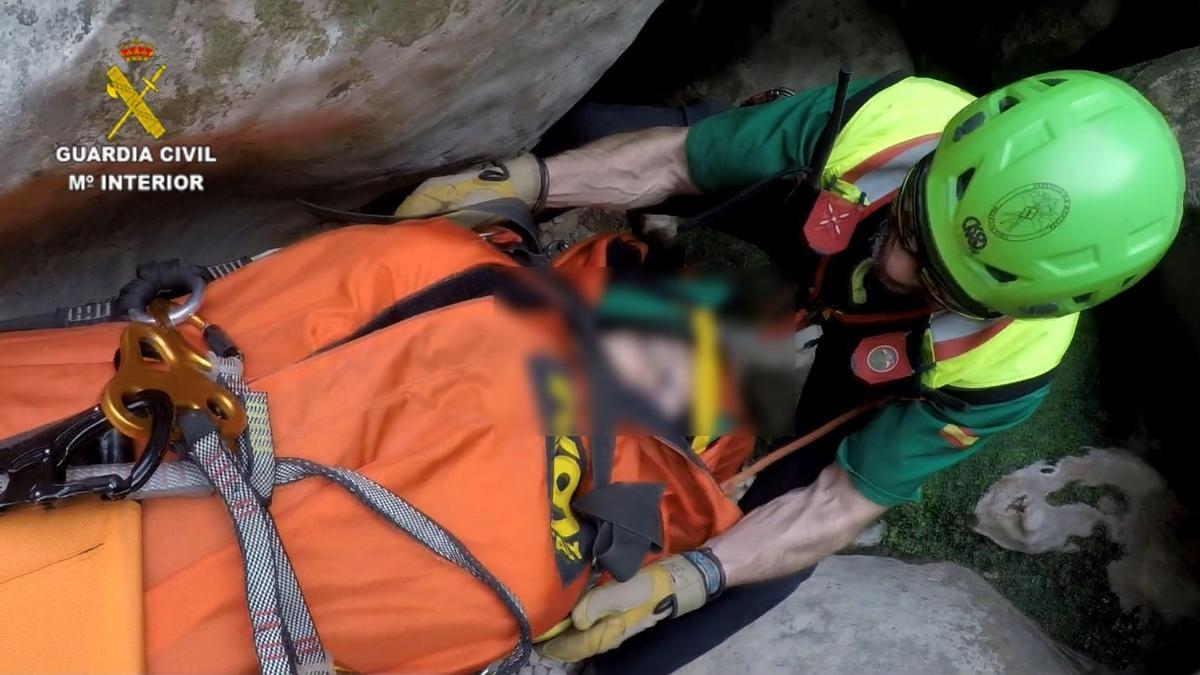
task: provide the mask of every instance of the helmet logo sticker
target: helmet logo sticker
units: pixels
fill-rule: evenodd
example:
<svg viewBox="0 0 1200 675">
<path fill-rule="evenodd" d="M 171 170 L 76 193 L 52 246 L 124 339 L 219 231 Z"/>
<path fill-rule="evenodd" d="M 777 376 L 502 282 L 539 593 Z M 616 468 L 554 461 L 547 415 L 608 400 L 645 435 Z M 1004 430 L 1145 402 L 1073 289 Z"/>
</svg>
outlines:
<svg viewBox="0 0 1200 675">
<path fill-rule="evenodd" d="M 1069 212 L 1070 198 L 1067 192 L 1059 186 L 1051 183 L 1035 183 L 1021 187 L 1010 192 L 995 203 L 988 215 L 988 229 L 996 236 L 1011 242 L 1029 241 L 1046 235 L 1058 227 Z"/>
<path fill-rule="evenodd" d="M 978 219 L 972 216 L 968 216 L 964 221 L 962 225 L 962 229 L 968 246 L 972 252 L 978 252 L 987 246 L 987 236 L 982 225 Z"/>
<path fill-rule="evenodd" d="M 897 365 L 899 361 L 899 356 L 897 351 L 894 347 L 887 345 L 880 345 L 871 350 L 867 356 L 867 366 L 873 371 L 877 373 L 885 373 L 894 369 Z"/>
</svg>

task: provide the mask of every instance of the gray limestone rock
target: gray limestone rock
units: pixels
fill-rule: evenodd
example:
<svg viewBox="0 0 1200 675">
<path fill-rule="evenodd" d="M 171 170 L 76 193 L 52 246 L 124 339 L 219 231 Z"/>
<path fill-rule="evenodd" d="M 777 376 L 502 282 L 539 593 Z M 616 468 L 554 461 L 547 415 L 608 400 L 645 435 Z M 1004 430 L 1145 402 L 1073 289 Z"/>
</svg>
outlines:
<svg viewBox="0 0 1200 675">
<path fill-rule="evenodd" d="M 1054 464 L 1039 462 L 1003 477 L 980 499 L 975 509 L 975 530 L 1005 548 L 1032 554 L 1076 550 L 1073 538 L 1091 536 L 1098 525 L 1104 527 L 1110 539 L 1122 546 L 1126 554 L 1108 565 L 1109 583 L 1125 611 L 1150 610 L 1172 623 L 1200 617 L 1200 580 L 1193 574 L 1190 547 L 1178 537 L 1178 527 L 1185 514 L 1161 475 L 1140 458 L 1120 449 L 1094 449 L 1082 456 L 1067 457 Z"/>
<path fill-rule="evenodd" d="M 1113 75 L 1126 81 L 1143 93 L 1165 116 L 1180 142 L 1188 180 L 1185 196 L 1185 227 L 1194 228 L 1200 213 L 1200 47 L 1178 51 L 1163 57 L 1114 72 Z"/>
<path fill-rule="evenodd" d="M 680 94 L 681 98 L 709 98 L 734 102 L 770 88 L 783 86 L 798 90 L 836 82 L 838 67 L 846 67 L 858 77 L 880 76 L 895 70 L 912 71 L 912 62 L 907 49 L 894 23 L 865 0 L 832 3 L 807 0 L 789 0 L 774 4 L 770 17 L 752 38 L 749 49 L 715 71 L 687 85 Z"/>
<path fill-rule="evenodd" d="M 812 576 L 787 600 L 700 659 L 677 672 L 685 675 L 843 673 L 891 675 L 959 673 L 1068 674 L 1082 671 L 1075 658 L 1046 635 L 976 573 L 951 563 L 910 564 L 891 558 L 867 556 L 834 556 L 822 562 Z"/>
<path fill-rule="evenodd" d="M 0 250 L 0 316 L 13 316 L 110 292 L 132 274 L 134 261 L 177 257 L 204 264 L 280 245 L 319 228 L 316 220 L 292 202 L 301 195 L 342 206 L 360 205 L 365 197 L 480 158 L 503 156 L 532 145 L 555 120 L 579 99 L 633 40 L 659 0 L 275 0 L 200 2 L 125 0 L 8 0 L 0 11 Z M 144 99 L 166 131 L 157 142 L 131 117 L 111 141 L 124 146 L 209 145 L 217 163 L 73 166 L 55 161 L 56 146 L 101 145 L 127 106 L 107 93 L 108 68 L 118 66 L 138 92 L 154 81 Z M 68 172 L 204 173 L 204 194 L 68 191 Z M 156 53 L 148 62 L 125 62 L 117 47 L 132 38 L 153 44 Z M 37 254 L 38 247 L 53 248 L 53 256 Z"/>
</svg>

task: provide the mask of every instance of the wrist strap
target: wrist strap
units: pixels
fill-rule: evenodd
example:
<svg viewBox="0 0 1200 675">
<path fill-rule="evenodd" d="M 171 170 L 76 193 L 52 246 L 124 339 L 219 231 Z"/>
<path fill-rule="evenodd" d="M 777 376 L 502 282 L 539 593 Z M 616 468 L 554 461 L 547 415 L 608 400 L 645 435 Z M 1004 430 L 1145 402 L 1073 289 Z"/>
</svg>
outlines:
<svg viewBox="0 0 1200 675">
<path fill-rule="evenodd" d="M 725 589 L 726 577 L 723 567 L 710 548 L 705 547 L 701 549 L 688 551 L 681 553 L 685 558 L 699 569 L 705 580 L 708 601 L 715 600 Z"/>
<path fill-rule="evenodd" d="M 539 192 L 534 204 L 531 205 L 530 209 L 534 214 L 538 214 L 544 207 L 548 197 L 549 185 L 549 179 L 548 170 L 544 160 L 537 156 L 533 156 L 538 168 Z"/>
</svg>

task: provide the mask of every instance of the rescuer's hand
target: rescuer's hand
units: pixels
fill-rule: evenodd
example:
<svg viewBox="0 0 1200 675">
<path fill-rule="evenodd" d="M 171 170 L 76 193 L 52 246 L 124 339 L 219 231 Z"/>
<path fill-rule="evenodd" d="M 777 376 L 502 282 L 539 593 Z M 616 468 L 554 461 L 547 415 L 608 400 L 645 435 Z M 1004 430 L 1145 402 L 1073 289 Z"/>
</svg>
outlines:
<svg viewBox="0 0 1200 675">
<path fill-rule="evenodd" d="M 661 620 L 675 617 L 702 607 L 707 601 L 720 593 L 724 585 L 724 575 L 719 562 L 708 550 L 670 556 L 643 568 L 631 580 L 621 583 L 611 582 L 590 590 L 576 606 L 571 615 L 572 626 L 556 637 L 538 646 L 539 653 L 551 658 L 572 663 L 612 649 L 628 638 L 654 625 Z"/>
<path fill-rule="evenodd" d="M 468 227 L 473 227 L 503 219 L 498 217 L 476 212 L 453 213 L 458 210 L 479 203 L 502 198 L 513 198 L 521 200 L 534 212 L 540 210 L 544 204 L 547 187 L 547 176 L 544 162 L 531 154 L 525 153 L 500 162 L 489 162 L 462 173 L 428 179 L 416 188 L 397 208 L 394 215 L 407 218 L 431 217 L 448 213 L 451 220 Z"/>
</svg>

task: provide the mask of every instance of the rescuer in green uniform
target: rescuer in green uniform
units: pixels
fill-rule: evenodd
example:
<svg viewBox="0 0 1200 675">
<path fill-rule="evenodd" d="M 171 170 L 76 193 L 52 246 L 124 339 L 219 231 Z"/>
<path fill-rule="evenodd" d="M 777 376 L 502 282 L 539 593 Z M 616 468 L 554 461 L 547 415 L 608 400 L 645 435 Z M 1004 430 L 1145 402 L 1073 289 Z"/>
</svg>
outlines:
<svg viewBox="0 0 1200 675">
<path fill-rule="evenodd" d="M 983 449 L 987 438 L 1025 421 L 1046 397 L 1055 370 L 1071 341 L 1079 313 L 1115 295 L 1145 276 L 1168 250 L 1181 221 L 1184 180 L 1180 148 L 1162 115 L 1130 86 L 1103 74 L 1065 70 L 1029 77 L 977 98 L 943 82 L 914 76 L 851 82 L 845 100 L 844 119 L 820 172 L 820 196 L 795 204 L 792 191 L 770 188 L 771 184 L 796 186 L 795 170 L 810 166 L 836 97 L 832 86 L 717 114 L 688 125 L 620 133 L 541 161 L 528 154 L 505 163 L 506 180 L 471 172 L 427 181 L 400 207 L 399 214 L 443 210 L 494 197 L 520 197 L 533 207 L 595 206 L 639 210 L 683 194 L 731 194 L 750 186 L 764 186 L 714 225 L 768 245 L 798 283 L 800 326 L 815 336 L 816 360 L 796 407 L 796 433 L 804 433 L 872 398 L 891 397 L 887 406 L 762 472 L 741 502 L 747 517 L 702 550 L 649 565 L 628 583 L 600 585 L 582 599 L 572 616 L 574 626 L 541 646 L 543 653 L 567 660 L 589 659 L 592 672 L 669 672 L 718 643 L 786 597 L 820 559 L 850 543 L 859 531 L 890 507 L 918 500 L 927 478 Z"/>
</svg>

